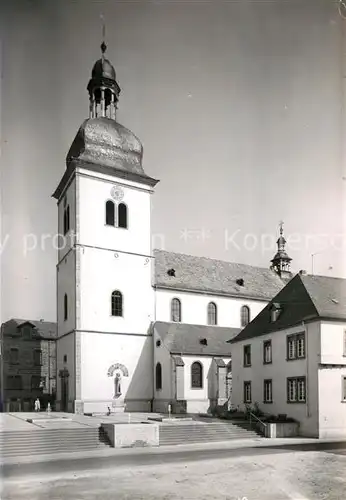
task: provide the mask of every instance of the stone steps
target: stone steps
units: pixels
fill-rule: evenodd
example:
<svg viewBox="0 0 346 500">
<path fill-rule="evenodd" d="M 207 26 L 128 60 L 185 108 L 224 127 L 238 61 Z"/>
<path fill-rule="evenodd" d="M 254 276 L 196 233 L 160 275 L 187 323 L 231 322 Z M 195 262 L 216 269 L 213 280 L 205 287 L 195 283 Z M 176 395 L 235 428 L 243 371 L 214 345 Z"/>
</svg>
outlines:
<svg viewBox="0 0 346 500">
<path fill-rule="evenodd" d="M 226 423 L 217 423 L 197 424 L 199 423 L 172 425 L 168 424 L 160 426 L 159 435 L 161 445 L 185 444 L 192 443 L 215 442 L 219 442 L 238 439 L 256 439 L 260 437 L 258 433 L 252 430 L 228 422 Z"/>
<path fill-rule="evenodd" d="M 109 446 L 107 439 L 103 432 L 96 428 L 84 428 L 60 429 L 45 429 L 25 431 L 5 431 L 0 433 L 0 453 L 2 457 L 28 456 L 29 455 L 48 454 L 63 453 L 104 448 Z"/>
</svg>

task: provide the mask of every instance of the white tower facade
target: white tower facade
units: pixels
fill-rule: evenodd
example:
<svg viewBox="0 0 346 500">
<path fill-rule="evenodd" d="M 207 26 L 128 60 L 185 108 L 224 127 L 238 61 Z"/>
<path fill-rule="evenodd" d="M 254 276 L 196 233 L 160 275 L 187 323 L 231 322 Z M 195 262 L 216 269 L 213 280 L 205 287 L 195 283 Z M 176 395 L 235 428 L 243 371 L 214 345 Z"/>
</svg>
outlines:
<svg viewBox="0 0 346 500">
<path fill-rule="evenodd" d="M 149 326 L 154 319 L 155 305 L 152 283 L 153 261 L 151 247 L 151 197 L 157 181 L 146 175 L 142 167 L 142 146 L 137 137 L 116 121 L 116 105 L 120 91 L 112 64 L 103 56 L 106 48 L 102 43 L 102 58 L 95 63 L 88 87 L 90 99 L 90 116 L 81 126 L 67 156 L 67 169 L 53 196 L 58 200 L 59 233 L 61 237 L 61 248 L 58 252 L 57 279 L 57 318 L 58 326 L 57 359 L 58 378 L 57 387 L 57 405 L 59 410 L 81 413 L 103 413 L 109 411 L 150 411 L 153 397 L 152 342 Z"/>
</svg>

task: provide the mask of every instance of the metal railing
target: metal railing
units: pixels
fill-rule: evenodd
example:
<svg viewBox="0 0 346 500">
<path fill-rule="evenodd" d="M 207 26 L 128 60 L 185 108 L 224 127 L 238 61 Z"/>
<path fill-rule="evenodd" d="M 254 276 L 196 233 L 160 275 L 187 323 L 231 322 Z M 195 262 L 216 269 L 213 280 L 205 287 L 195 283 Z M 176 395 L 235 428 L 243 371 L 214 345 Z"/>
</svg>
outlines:
<svg viewBox="0 0 346 500">
<path fill-rule="evenodd" d="M 250 428 L 251 430 L 252 422 L 252 418 L 253 418 L 264 427 L 263 431 L 265 434 L 265 429 L 267 426 L 268 425 L 264 422 L 258 417 L 253 413 L 250 411 L 248 412 L 249 418 Z"/>
</svg>

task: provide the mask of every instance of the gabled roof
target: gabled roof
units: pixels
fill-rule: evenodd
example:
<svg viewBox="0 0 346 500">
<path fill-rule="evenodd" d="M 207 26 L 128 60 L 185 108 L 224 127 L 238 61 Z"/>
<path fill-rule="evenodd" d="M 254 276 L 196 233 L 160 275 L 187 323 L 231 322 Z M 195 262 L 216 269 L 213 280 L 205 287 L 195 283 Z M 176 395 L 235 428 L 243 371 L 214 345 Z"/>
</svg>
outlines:
<svg viewBox="0 0 346 500">
<path fill-rule="evenodd" d="M 339 320 L 346 320 L 346 280 L 338 278 L 334 278 L 322 276 L 314 276 L 297 274 L 266 306 L 253 321 L 252 321 L 234 338 L 228 341 L 234 343 L 301 324 L 303 322 L 320 319 Z M 281 309 L 277 321 L 271 322 L 271 312 L 273 307 Z"/>
<path fill-rule="evenodd" d="M 57 335 L 57 324 L 54 322 L 38 321 L 34 320 L 22 319 L 11 319 L 3 324 L 3 330 L 5 335 L 17 334 L 18 328 L 27 324 L 32 325 L 35 330 L 35 334 L 40 337 L 46 339 L 56 339 Z"/>
<path fill-rule="evenodd" d="M 214 326 L 195 325 L 179 323 L 162 322 L 158 321 L 154 323 L 153 327 L 162 340 L 163 344 L 171 354 L 182 355 L 198 355 L 221 356 L 230 356 L 230 347 L 227 341 L 239 333 L 240 329 Z M 206 345 L 201 344 L 201 339 L 206 339 Z"/>
<path fill-rule="evenodd" d="M 317 310 L 319 317 L 325 318 L 346 320 L 346 280 L 341 278 L 335 278 L 323 276 L 301 276 L 301 279 Z"/>
<path fill-rule="evenodd" d="M 242 298 L 269 301 L 282 289 L 285 283 L 274 270 L 212 259 L 159 250 L 154 250 L 155 264 L 155 285 L 159 287 L 218 294 Z M 176 276 L 171 276 L 166 272 L 173 268 Z M 243 280 L 243 285 L 239 284 L 236 280 Z"/>
</svg>

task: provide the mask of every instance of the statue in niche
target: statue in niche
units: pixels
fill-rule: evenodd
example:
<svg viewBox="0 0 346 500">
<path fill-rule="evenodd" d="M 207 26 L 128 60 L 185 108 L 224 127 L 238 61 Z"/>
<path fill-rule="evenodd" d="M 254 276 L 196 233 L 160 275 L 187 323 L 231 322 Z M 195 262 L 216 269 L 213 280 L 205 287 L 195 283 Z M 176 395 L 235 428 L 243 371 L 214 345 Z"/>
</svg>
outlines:
<svg viewBox="0 0 346 500">
<path fill-rule="evenodd" d="M 114 379 L 114 394 L 113 398 L 116 399 L 120 397 L 122 393 L 121 392 L 121 377 L 120 373 L 117 373 Z"/>
<path fill-rule="evenodd" d="M 114 392 L 113 399 L 119 399 L 122 395 L 122 377 L 128 377 L 129 373 L 127 367 L 121 364 L 117 363 L 110 366 L 107 372 L 107 376 L 112 378 L 114 374 Z"/>
</svg>

